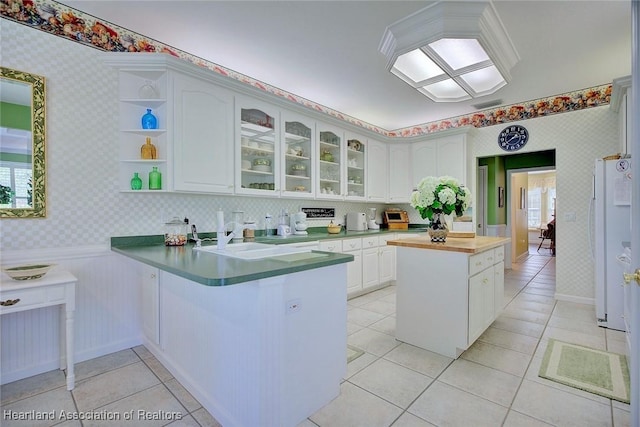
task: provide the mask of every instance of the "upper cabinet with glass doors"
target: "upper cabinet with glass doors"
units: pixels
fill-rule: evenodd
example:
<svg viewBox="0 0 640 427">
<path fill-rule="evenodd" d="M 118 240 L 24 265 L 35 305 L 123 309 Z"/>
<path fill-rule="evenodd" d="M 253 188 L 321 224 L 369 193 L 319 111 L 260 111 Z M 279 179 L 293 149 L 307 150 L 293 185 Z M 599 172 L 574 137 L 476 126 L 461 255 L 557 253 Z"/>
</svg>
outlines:
<svg viewBox="0 0 640 427">
<path fill-rule="evenodd" d="M 366 143 L 364 138 L 360 136 L 350 134 L 346 134 L 346 176 L 347 188 L 345 196 L 349 199 L 365 199 L 366 193 L 366 177 L 365 173 L 366 161 Z"/>
<path fill-rule="evenodd" d="M 242 194 L 250 194 L 263 195 L 274 194 L 279 190 L 279 160 L 280 146 L 278 110 L 270 105 L 254 100 L 242 98 L 238 98 L 237 105 L 236 119 L 238 132 L 238 156 L 239 162 L 236 166 L 236 192 Z"/>
<path fill-rule="evenodd" d="M 289 197 L 300 197 L 309 198 L 313 193 L 315 178 L 313 174 L 315 167 L 314 161 L 316 157 L 315 148 L 315 121 L 289 112 L 282 111 L 283 143 L 281 147 L 282 181 L 281 195 Z"/>
<path fill-rule="evenodd" d="M 321 123 L 317 123 L 317 134 L 318 172 L 318 180 L 316 190 L 316 197 L 322 199 L 341 199 L 344 197 L 343 176 L 343 144 L 344 136 L 342 131 L 338 128 Z"/>
</svg>

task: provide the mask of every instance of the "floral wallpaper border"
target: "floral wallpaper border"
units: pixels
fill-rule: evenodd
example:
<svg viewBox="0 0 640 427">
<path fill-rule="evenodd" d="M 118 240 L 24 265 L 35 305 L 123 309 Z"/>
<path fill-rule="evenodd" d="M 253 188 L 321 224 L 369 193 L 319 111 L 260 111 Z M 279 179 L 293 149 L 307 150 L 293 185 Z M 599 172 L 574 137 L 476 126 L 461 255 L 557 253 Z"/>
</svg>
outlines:
<svg viewBox="0 0 640 427">
<path fill-rule="evenodd" d="M 465 126 L 484 127 L 599 106 L 609 104 L 612 90 L 611 83 L 558 95 L 495 108 L 447 119 L 389 131 L 321 105 L 201 58 L 87 14 L 52 0 L 0 0 L 0 16 L 45 32 L 105 51 L 114 52 L 166 53 L 201 66 L 219 74 L 236 80 L 287 100 L 390 138 L 402 138 L 419 136 Z"/>
</svg>

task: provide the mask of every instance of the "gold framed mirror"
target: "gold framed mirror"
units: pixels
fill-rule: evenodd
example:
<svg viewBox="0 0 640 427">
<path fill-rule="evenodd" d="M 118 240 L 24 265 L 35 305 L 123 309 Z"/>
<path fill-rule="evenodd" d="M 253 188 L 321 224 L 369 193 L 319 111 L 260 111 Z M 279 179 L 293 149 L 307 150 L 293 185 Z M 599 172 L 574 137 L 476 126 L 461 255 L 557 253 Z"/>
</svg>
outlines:
<svg viewBox="0 0 640 427">
<path fill-rule="evenodd" d="M 46 203 L 45 118 L 46 98 L 44 77 L 0 66 L 0 149 L 0 218 L 42 218 L 46 216 Z"/>
</svg>

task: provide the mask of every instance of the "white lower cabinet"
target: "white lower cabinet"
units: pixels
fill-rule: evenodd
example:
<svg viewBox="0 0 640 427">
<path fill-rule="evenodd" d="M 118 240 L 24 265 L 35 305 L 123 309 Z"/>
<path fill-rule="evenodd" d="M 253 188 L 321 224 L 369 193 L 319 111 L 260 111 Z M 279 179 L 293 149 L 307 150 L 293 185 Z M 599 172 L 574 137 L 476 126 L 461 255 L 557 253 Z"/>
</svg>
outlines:
<svg viewBox="0 0 640 427">
<path fill-rule="evenodd" d="M 351 294 L 358 291 L 362 288 L 363 274 L 362 239 L 358 238 L 346 239 L 342 241 L 342 252 L 347 253 L 354 256 L 354 261 L 347 264 L 347 294 Z"/>
<path fill-rule="evenodd" d="M 490 325 L 500 314 L 504 305 L 504 250 L 502 246 L 470 257 L 469 262 L 470 273 L 474 274 L 469 279 L 469 320 L 468 339 L 469 345 L 475 341 Z"/>
<path fill-rule="evenodd" d="M 142 322 L 143 332 L 147 339 L 157 345 L 161 344 L 159 339 L 160 333 L 159 308 L 159 269 L 142 264 L 142 277 L 141 284 L 142 288 L 141 292 L 142 296 Z"/>
</svg>

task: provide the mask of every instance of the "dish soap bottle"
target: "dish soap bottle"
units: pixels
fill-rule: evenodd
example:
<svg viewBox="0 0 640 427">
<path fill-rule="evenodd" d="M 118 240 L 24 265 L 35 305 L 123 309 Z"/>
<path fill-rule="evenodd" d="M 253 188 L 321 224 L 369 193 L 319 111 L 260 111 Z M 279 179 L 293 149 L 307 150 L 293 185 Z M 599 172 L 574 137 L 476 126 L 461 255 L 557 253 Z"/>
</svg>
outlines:
<svg viewBox="0 0 640 427">
<path fill-rule="evenodd" d="M 161 174 L 156 166 L 154 166 L 149 174 L 149 189 L 152 190 L 160 190 L 161 188 Z"/>
<path fill-rule="evenodd" d="M 150 109 L 146 109 L 146 113 L 142 116 L 141 120 L 141 124 L 143 129 L 157 129 L 158 127 L 158 121 L 155 115 L 152 114 L 152 110 Z"/>
<path fill-rule="evenodd" d="M 151 139 L 150 137 L 146 137 L 146 142 L 145 144 L 141 146 L 141 158 L 144 159 L 157 159 L 157 150 L 155 145 L 151 143 Z"/>
</svg>

